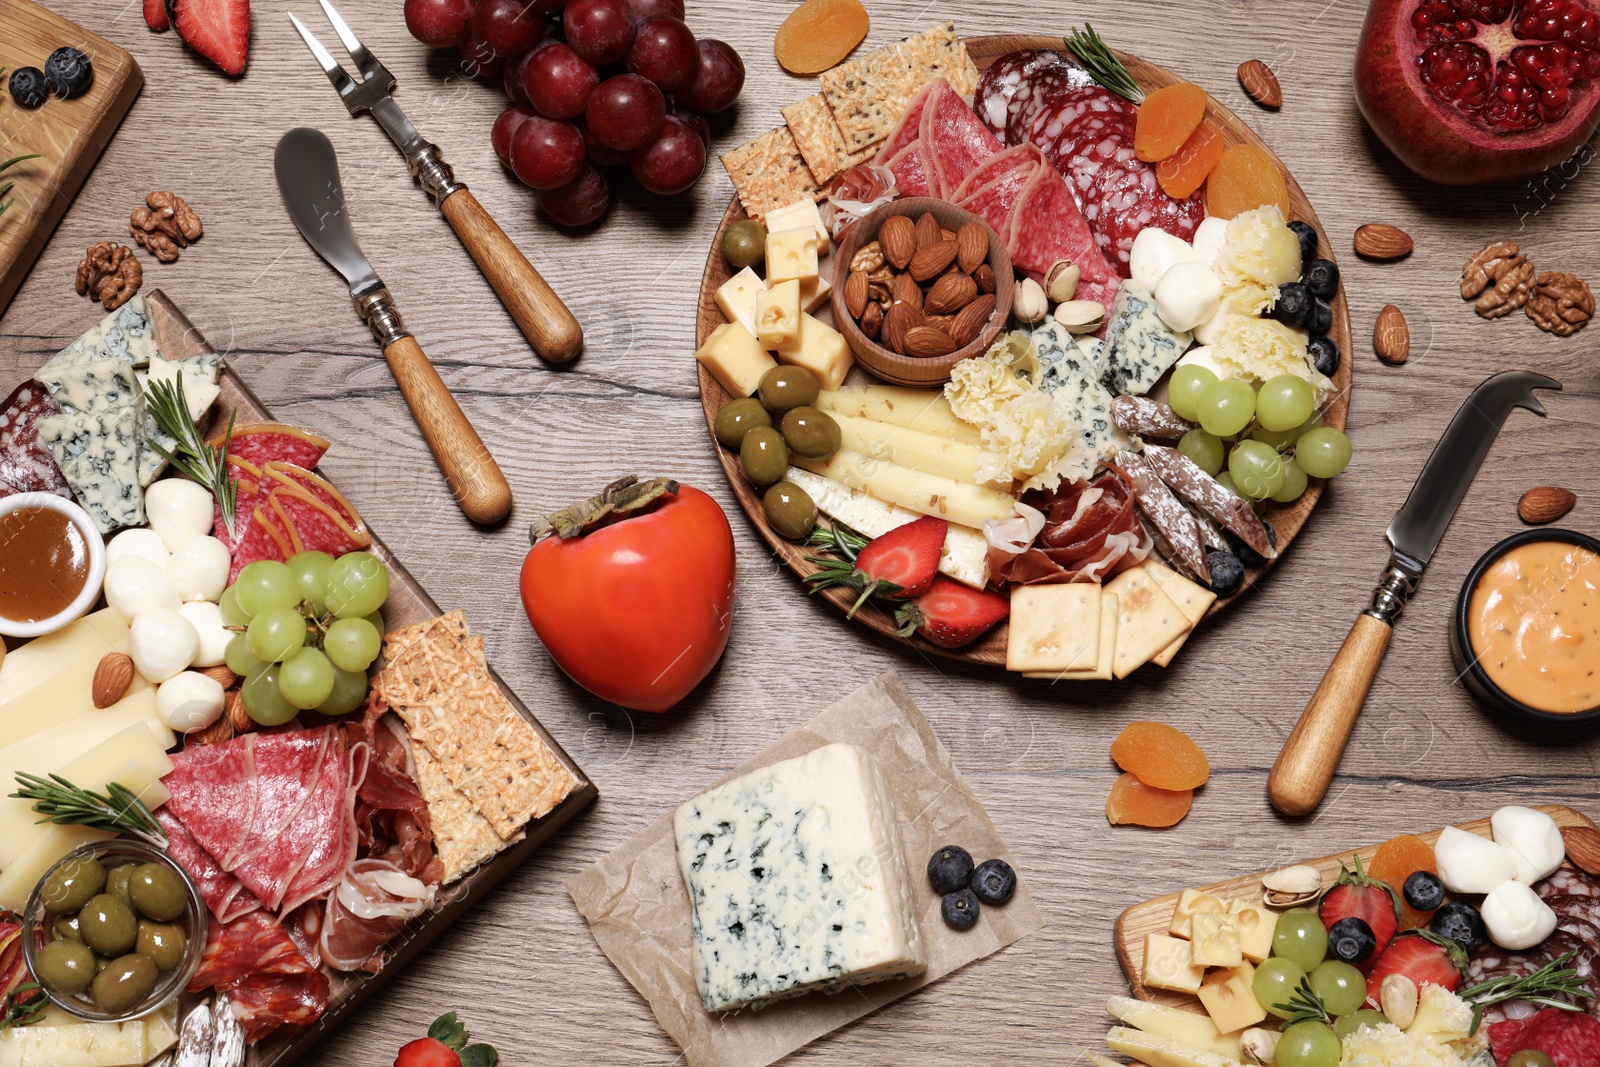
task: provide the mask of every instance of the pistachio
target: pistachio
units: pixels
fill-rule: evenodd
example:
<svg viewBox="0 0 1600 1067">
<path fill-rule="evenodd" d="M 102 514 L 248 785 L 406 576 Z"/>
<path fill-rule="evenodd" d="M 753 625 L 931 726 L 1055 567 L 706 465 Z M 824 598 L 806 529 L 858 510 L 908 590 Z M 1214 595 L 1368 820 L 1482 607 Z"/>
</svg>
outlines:
<svg viewBox="0 0 1600 1067">
<path fill-rule="evenodd" d="M 1059 303 L 1073 300 L 1081 277 L 1081 269 L 1071 260 L 1062 259 L 1055 262 L 1048 270 L 1044 287 L 1048 298 L 1053 302 Z"/>
<path fill-rule="evenodd" d="M 1386 976 L 1381 983 L 1379 999 L 1381 1010 L 1391 1023 L 1403 1030 L 1408 1029 L 1415 1019 L 1419 1000 L 1419 990 L 1414 981 L 1404 974 L 1394 973 Z"/>
<path fill-rule="evenodd" d="M 1068 300 L 1058 304 L 1054 313 L 1055 320 L 1073 334 L 1089 334 L 1099 329 L 1104 320 L 1105 312 L 1104 306 L 1096 301 L 1086 300 Z"/>
<path fill-rule="evenodd" d="M 1320 895 L 1323 882 L 1322 874 L 1315 868 L 1307 865 L 1295 865 L 1272 872 L 1263 877 L 1264 901 L 1267 905 L 1275 907 L 1289 907 L 1310 902 Z"/>
<path fill-rule="evenodd" d="M 1015 288 L 1013 299 L 1013 314 L 1021 322 L 1031 324 L 1037 323 L 1043 320 L 1049 311 L 1046 295 L 1039 283 L 1031 278 L 1025 278 Z"/>
<path fill-rule="evenodd" d="M 1249 1028 L 1240 1035 L 1240 1055 L 1245 1063 L 1256 1065 L 1269 1065 L 1274 1062 L 1276 1049 L 1281 1037 L 1281 1033 L 1258 1028 Z"/>
</svg>

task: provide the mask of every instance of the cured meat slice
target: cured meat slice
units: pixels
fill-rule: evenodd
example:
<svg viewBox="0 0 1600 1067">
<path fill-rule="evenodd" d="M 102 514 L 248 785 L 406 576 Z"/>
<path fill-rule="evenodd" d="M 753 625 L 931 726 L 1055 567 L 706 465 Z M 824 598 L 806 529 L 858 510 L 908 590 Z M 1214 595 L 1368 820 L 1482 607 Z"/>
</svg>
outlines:
<svg viewBox="0 0 1600 1067">
<path fill-rule="evenodd" d="M 910 143 L 885 164 L 894 175 L 897 189 L 902 197 L 925 196 L 930 195 L 930 180 L 931 168 L 926 160 L 921 140 Z"/>
<path fill-rule="evenodd" d="M 1098 208 L 1098 222 L 1092 222 L 1103 251 L 1121 272 L 1128 269 L 1131 247 L 1140 230 L 1154 226 L 1189 242 L 1206 215 L 1202 195 L 1198 192 L 1183 200 L 1175 200 L 1162 189 L 1157 178 L 1154 165 L 1138 160 L 1131 143 L 1117 149 L 1114 160 L 1102 169 L 1090 192 L 1084 194 L 1085 214 L 1093 206 Z"/>
<path fill-rule="evenodd" d="M 254 748 L 255 734 L 248 734 L 227 743 L 189 748 L 172 755 L 173 770 L 162 779 L 172 795 L 165 805 L 225 871 L 232 868 L 250 831 L 258 800 Z"/>
<path fill-rule="evenodd" d="M 336 557 L 370 545 L 370 537 L 351 529 L 343 515 L 299 486 L 289 485 L 274 489 L 268 496 L 269 505 L 278 526 L 288 534 L 291 555 L 306 551 L 321 551 Z"/>
<path fill-rule="evenodd" d="M 1066 67 L 1054 66 L 1038 70 L 1019 87 L 1008 105 L 1008 115 L 1004 139 L 1007 144 L 1019 144 L 1030 140 L 1030 132 L 1039 113 L 1050 105 L 1052 101 L 1063 94 L 1093 84 L 1093 78 L 1080 68 L 1070 65 Z"/>
<path fill-rule="evenodd" d="M 1252 549 L 1265 558 L 1276 558 L 1277 552 L 1265 527 L 1246 501 L 1228 490 L 1176 449 L 1165 446 L 1147 445 L 1142 454 L 1156 472 L 1179 496 L 1215 519 L 1241 539 Z"/>
<path fill-rule="evenodd" d="M 942 79 L 937 79 L 918 91 L 908 105 L 897 124 L 883 143 L 874 160 L 878 164 L 885 164 L 907 146 L 922 136 L 922 117 L 931 92 L 935 84 L 944 84 Z"/>
<path fill-rule="evenodd" d="M 217 862 L 194 838 L 169 806 L 163 805 L 154 814 L 165 830 L 169 841 L 168 854 L 192 879 L 216 922 L 226 923 L 261 907 L 260 901 L 231 874 L 223 870 Z"/>
<path fill-rule="evenodd" d="M 1036 171 L 1047 166 L 1032 146 L 1023 146 L 1012 151 L 1020 153 L 1017 162 L 1008 166 L 991 181 L 981 187 L 975 187 L 958 204 L 986 222 L 1010 249 L 1017 220 L 1017 208 L 1029 181 Z"/>
<path fill-rule="evenodd" d="M 316 970 L 276 918 L 261 910 L 225 924 L 212 924 L 207 930 L 207 942 L 197 971 L 187 987 L 191 993 L 214 988 L 229 994 L 234 1014 L 251 1043 L 284 1025 L 306 1025 L 321 1017 L 328 1004 L 329 984 L 327 977 Z"/>
<path fill-rule="evenodd" d="M 326 974 L 314 970 L 292 975 L 272 974 L 250 975 L 229 986 L 230 1009 L 240 1026 L 248 1043 L 256 1043 L 282 1027 L 310 1025 L 322 1017 L 328 1007 L 330 983 Z"/>
<path fill-rule="evenodd" d="M 1027 132 L 1027 138 L 1039 147 L 1045 158 L 1065 174 L 1072 159 L 1090 142 L 1110 132 L 1131 144 L 1135 117 L 1133 104 L 1097 85 L 1088 85 L 1059 94 L 1038 110 Z"/>
<path fill-rule="evenodd" d="M 353 536 L 370 538 L 366 532 L 364 524 L 355 508 L 344 495 L 325 479 L 306 469 L 279 461 L 268 464 L 263 473 L 271 486 L 290 485 L 297 486 L 316 499 L 327 505 L 342 517 L 344 524 L 350 528 Z"/>
<path fill-rule="evenodd" d="M 921 116 L 921 140 L 934 167 L 933 176 L 929 183 L 934 195 L 950 201 L 964 179 L 984 162 L 1002 150 L 1002 145 L 982 123 L 962 98 L 941 78 L 931 84 Z"/>
<path fill-rule="evenodd" d="M 1568 952 L 1575 952 L 1571 965 L 1578 970 L 1581 978 L 1593 988 L 1598 961 L 1590 956 L 1584 941 L 1570 933 L 1558 929 L 1536 947 L 1515 953 L 1489 944 L 1474 953 L 1470 961 L 1464 982 L 1468 986 L 1503 977 L 1521 978 L 1532 974 Z M 1525 1018 L 1538 1011 L 1538 1006 L 1527 1001 L 1513 1000 L 1487 1006 L 1484 1010 L 1485 1019 L 1490 1022 Z M 1576 1005 L 1577 998 L 1553 997 Z"/>
<path fill-rule="evenodd" d="M 235 425 L 228 446 L 229 455 L 243 459 L 260 468 L 275 460 L 291 463 L 307 469 L 315 468 L 330 446 L 330 442 L 319 436 L 286 424 L 275 422 L 255 422 Z M 225 435 L 224 431 L 214 436 L 210 443 L 221 448 Z"/>
<path fill-rule="evenodd" d="M 321 836 L 337 833 L 328 813 L 313 809 L 312 802 L 319 794 L 323 776 L 338 777 L 342 754 L 335 730 L 325 728 L 255 736 L 255 759 L 258 773 L 256 810 L 250 831 L 231 870 L 270 910 L 278 911 L 294 875 Z"/>
<path fill-rule="evenodd" d="M 1076 262 L 1081 272 L 1077 298 L 1096 301 L 1110 309 L 1118 288 L 1118 273 L 1100 252 L 1096 239 L 1061 175 L 1051 167 L 1041 166 L 1033 174 L 1018 203 L 1010 250 L 1013 267 L 1042 279 L 1052 264 L 1061 258 Z"/>
<path fill-rule="evenodd" d="M 1209 575 L 1209 570 L 1204 543 L 1198 524 L 1189 510 L 1168 488 L 1138 453 L 1124 451 L 1117 457 L 1116 464 L 1133 484 L 1137 508 L 1161 534 L 1170 552 L 1169 557 L 1181 570 L 1192 576 Z"/>
<path fill-rule="evenodd" d="M 214 522 L 213 535 L 224 541 L 231 552 L 237 552 L 248 532 L 250 523 L 261 489 L 262 470 L 253 464 L 230 455 L 227 459 L 228 468 L 234 479 L 236 488 L 233 531 L 230 538 L 219 501 L 214 503 Z"/>
<path fill-rule="evenodd" d="M 1041 164 L 1041 158 L 1034 146 L 1024 145 L 1004 149 L 990 157 L 967 175 L 950 199 L 958 205 L 980 191 L 1002 181 L 1015 181 L 1019 192 L 1034 168 Z"/>
<path fill-rule="evenodd" d="M 18 385 L 0 408 L 0 498 L 27 492 L 47 492 L 70 499 L 71 493 L 67 483 L 47 449 L 39 441 L 38 424 L 41 419 L 60 414 L 61 410 L 44 387 L 30 380 Z"/>
<path fill-rule="evenodd" d="M 1518 1051 L 1533 1050 L 1544 1052 L 1557 1067 L 1600 1067 L 1600 1022 L 1585 1014 L 1547 1007 L 1523 1019 L 1495 1022 L 1487 1028 L 1491 1049 L 1499 1067 L 1507 1067 L 1511 1057 Z"/>
<path fill-rule="evenodd" d="M 1046 521 L 1032 548 L 1015 555 L 990 547 L 989 556 L 991 573 L 997 580 L 1018 584 L 1077 582 L 1103 582 L 1146 558 L 1152 546 L 1138 521 L 1131 484 L 1121 472 L 1112 467 L 1091 482 L 1081 481 L 1065 482 L 1050 494 L 1032 494 L 1027 502 L 1045 515 Z"/>
<path fill-rule="evenodd" d="M 1561 867 L 1533 887 L 1537 895 L 1546 899 L 1558 895 L 1564 895 L 1588 897 L 1600 897 L 1600 878 L 1569 867 Z"/>
<path fill-rule="evenodd" d="M 1113 416 L 1116 426 L 1125 432 L 1165 440 L 1175 440 L 1195 428 L 1194 424 L 1180 418 L 1166 404 L 1148 397 L 1121 395 L 1116 398 L 1113 404 Z"/>
<path fill-rule="evenodd" d="M 337 883 L 356 856 L 359 835 L 353 811 L 358 788 L 367 768 L 368 745 L 359 743 L 350 750 L 339 752 L 327 763 L 314 791 L 296 820 L 285 832 L 282 844 L 290 851 L 301 852 L 301 861 L 293 872 L 282 901 L 283 910 L 288 911 L 328 893 Z"/>
<path fill-rule="evenodd" d="M 1012 103 L 1020 93 L 1030 97 L 1033 76 L 1046 69 L 1081 70 L 1065 55 L 1052 49 L 1026 49 L 1012 52 L 997 58 L 983 74 L 975 91 L 973 108 L 985 125 L 996 137 L 1005 139 Z"/>
<path fill-rule="evenodd" d="M 377 972 L 382 962 L 381 949 L 403 930 L 409 922 L 425 913 L 434 903 L 436 891 L 386 860 L 364 859 L 355 862 L 345 873 L 331 895 L 319 947 L 323 959 L 336 970 Z"/>
<path fill-rule="evenodd" d="M 232 585 L 241 570 L 250 563 L 265 559 L 285 562 L 292 553 L 291 540 L 263 495 L 257 494 L 255 507 L 238 546 L 234 551 L 228 581 Z"/>
</svg>

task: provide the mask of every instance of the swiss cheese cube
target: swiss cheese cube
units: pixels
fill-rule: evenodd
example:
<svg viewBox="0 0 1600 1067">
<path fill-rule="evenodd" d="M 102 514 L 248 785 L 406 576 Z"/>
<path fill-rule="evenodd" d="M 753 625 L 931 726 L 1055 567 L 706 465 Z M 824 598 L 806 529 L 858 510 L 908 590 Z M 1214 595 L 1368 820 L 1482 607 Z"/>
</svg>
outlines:
<svg viewBox="0 0 1600 1067">
<path fill-rule="evenodd" d="M 1169 931 L 1174 936 L 1187 938 L 1191 936 L 1191 919 L 1194 914 L 1207 912 L 1222 913 L 1227 912 L 1227 906 L 1220 898 L 1197 889 L 1186 889 L 1180 895 L 1175 907 Z"/>
<path fill-rule="evenodd" d="M 820 254 L 828 254 L 830 243 L 830 235 L 823 223 L 817 203 L 807 198 L 766 213 L 764 220 L 769 232 L 786 230 L 810 226 L 814 228 L 818 237 L 818 250 Z"/>
<path fill-rule="evenodd" d="M 1235 968 L 1215 972 L 1207 977 L 1196 994 L 1219 1032 L 1229 1034 L 1260 1023 L 1266 1019 L 1267 1012 L 1255 995 L 1252 987 L 1254 968 L 1249 962 L 1243 962 Z"/>
<path fill-rule="evenodd" d="M 752 333 L 738 322 L 729 322 L 716 328 L 695 355 L 696 360 L 705 365 L 721 385 L 735 398 L 745 397 L 754 393 L 763 374 L 777 365 Z"/>
<path fill-rule="evenodd" d="M 1237 929 L 1228 914 L 1209 912 L 1194 914 L 1191 920 L 1191 963 L 1201 967 L 1237 967 L 1244 963 Z"/>
<path fill-rule="evenodd" d="M 1098 661 L 1101 587 L 1092 583 L 1016 586 L 1012 589 L 1006 664 L 1007 670 L 1025 672 L 1056 672 L 1094 668 Z"/>
<path fill-rule="evenodd" d="M 1193 965 L 1190 959 L 1190 943 L 1184 940 L 1160 934 L 1149 934 L 1146 939 L 1144 963 L 1142 973 L 1142 984 L 1148 988 L 1190 993 L 1199 992 L 1204 975 L 1204 969 Z"/>
<path fill-rule="evenodd" d="M 1237 932 L 1242 955 L 1247 959 L 1259 963 L 1265 960 L 1271 953 L 1276 925 L 1277 915 L 1258 902 L 1234 900 L 1229 903 L 1229 912 Z"/>
<path fill-rule="evenodd" d="M 812 278 L 818 275 L 818 263 L 819 243 L 817 231 L 809 225 L 780 231 L 769 231 L 766 243 L 766 277 L 769 288 L 782 281 Z"/>
<path fill-rule="evenodd" d="M 737 322 L 753 335 L 757 334 L 757 304 L 759 296 L 765 289 L 765 283 L 751 268 L 745 267 L 719 287 L 715 295 L 715 302 L 729 322 Z"/>
<path fill-rule="evenodd" d="M 792 349 L 798 347 L 801 316 L 800 284 L 796 279 L 779 283 L 757 294 L 757 336 L 763 347 L 771 350 Z"/>
<path fill-rule="evenodd" d="M 854 357 L 843 335 L 811 315 L 802 312 L 796 342 L 778 350 L 779 362 L 807 368 L 817 376 L 824 390 L 834 390 L 838 388 L 853 365 Z"/>
<path fill-rule="evenodd" d="M 802 310 L 812 314 L 830 300 L 833 285 L 825 273 L 820 273 L 814 278 L 800 280 L 800 294 Z"/>
</svg>

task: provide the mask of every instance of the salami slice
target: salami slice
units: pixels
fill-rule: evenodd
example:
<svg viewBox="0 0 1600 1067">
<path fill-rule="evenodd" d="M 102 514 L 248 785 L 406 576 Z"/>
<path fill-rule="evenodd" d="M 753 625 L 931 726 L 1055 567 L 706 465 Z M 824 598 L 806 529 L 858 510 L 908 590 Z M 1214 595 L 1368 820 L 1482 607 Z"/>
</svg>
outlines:
<svg viewBox="0 0 1600 1067">
<path fill-rule="evenodd" d="M 1078 69 L 1068 57 L 1052 49 L 1026 49 L 1009 53 L 997 58 L 980 78 L 974 97 L 974 110 L 985 125 L 996 137 L 1004 139 L 1012 102 L 1019 92 L 1029 93 L 1028 84 L 1039 71 L 1050 69 Z"/>
<path fill-rule="evenodd" d="M 895 176 L 896 185 L 902 197 L 930 196 L 930 172 L 920 139 L 910 143 L 885 164 Z"/>
<path fill-rule="evenodd" d="M 1573 868 L 1561 867 L 1533 887 L 1537 895 L 1546 899 L 1559 895 L 1587 897 L 1600 897 L 1600 877 L 1592 876 Z"/>
<path fill-rule="evenodd" d="M 934 166 L 929 185 L 941 199 L 951 200 L 964 179 L 987 160 L 1001 152 L 1002 146 L 961 97 L 941 77 L 931 84 L 921 118 L 921 140 Z"/>
<path fill-rule="evenodd" d="M 353 506 L 332 484 L 312 472 L 290 464 L 275 462 L 268 465 L 263 474 L 274 490 L 281 486 L 294 486 L 324 504 L 338 516 L 348 536 L 354 538 L 362 548 L 371 542 L 363 522 Z"/>
<path fill-rule="evenodd" d="M 979 191 L 997 182 L 1013 179 L 1024 181 L 1041 162 L 1040 154 L 1034 146 L 1022 145 L 1004 149 L 990 157 L 968 174 L 955 191 L 951 198 L 958 205 Z"/>
<path fill-rule="evenodd" d="M 998 168 L 985 168 L 984 172 L 998 175 L 983 187 L 973 189 L 964 197 L 958 201 L 959 205 L 986 221 L 1010 250 L 1016 219 L 1016 209 L 1029 182 L 1035 173 L 1046 166 L 1033 146 L 1027 145 L 1011 150 L 1020 153 L 1015 164 L 1000 172 Z M 979 171 L 968 177 L 978 177 Z"/>
<path fill-rule="evenodd" d="M 921 136 L 922 126 L 922 116 L 934 84 L 930 83 L 922 88 L 912 99 L 897 124 L 883 143 L 874 161 L 879 164 L 885 164 L 894 158 L 902 150 Z"/>
<path fill-rule="evenodd" d="M 1487 1028 L 1491 1049 L 1499 1067 L 1507 1067 L 1512 1056 L 1521 1050 L 1543 1051 L 1557 1067 L 1600 1067 L 1600 1022 L 1587 1015 L 1554 1008 L 1545 1008 L 1523 1019 L 1494 1022 Z"/>
<path fill-rule="evenodd" d="M 1598 961 L 1590 955 L 1584 940 L 1558 928 L 1550 937 L 1533 948 L 1515 952 L 1488 945 L 1473 954 L 1463 985 L 1470 986 L 1502 977 L 1527 977 L 1568 952 L 1576 953 L 1571 963 L 1587 984 L 1595 981 Z M 1538 1010 L 1538 1006 L 1525 1001 L 1507 1001 L 1485 1007 L 1484 1016 L 1488 1022 L 1525 1018 Z M 1579 998 L 1558 998 L 1577 1005 Z"/>
<path fill-rule="evenodd" d="M 1077 298 L 1097 301 L 1109 309 L 1118 289 L 1117 271 L 1101 254 L 1090 225 L 1081 213 L 1065 180 L 1053 167 L 1041 166 L 1035 171 L 1018 203 L 1009 248 L 1013 266 L 1040 279 L 1057 260 L 1066 259 L 1078 264 L 1081 274 Z"/>
<path fill-rule="evenodd" d="M 292 553 L 290 540 L 287 531 L 283 530 L 264 495 L 258 495 L 250 520 L 245 526 L 245 531 L 240 543 L 234 551 L 228 580 L 230 585 L 237 580 L 239 572 L 250 563 L 265 559 L 285 562 Z"/>
<path fill-rule="evenodd" d="M 1008 105 L 1008 115 L 1004 141 L 1008 144 L 1019 144 L 1027 141 L 1034 122 L 1039 113 L 1060 95 L 1094 84 L 1091 76 L 1077 67 L 1050 67 L 1039 70 L 1020 86 Z"/>
<path fill-rule="evenodd" d="M 0 408 L 0 498 L 27 492 L 45 492 L 69 498 L 71 493 L 64 478 L 49 453 L 39 441 L 38 424 L 41 419 L 60 414 L 61 409 L 50 397 L 45 387 L 30 380 L 19 385 Z"/>
<path fill-rule="evenodd" d="M 1154 226 L 1189 242 L 1205 215 L 1203 200 L 1198 192 L 1183 200 L 1174 200 L 1161 188 L 1153 166 L 1137 159 L 1131 141 L 1116 149 L 1113 159 L 1101 166 L 1089 189 L 1082 192 L 1085 215 L 1089 218 L 1106 257 L 1126 276 L 1133 242 L 1142 229 Z"/>
<path fill-rule="evenodd" d="M 1161 478 L 1181 497 L 1222 524 L 1256 552 L 1266 558 L 1275 558 L 1277 554 L 1266 529 L 1247 502 L 1220 484 L 1186 456 L 1174 449 L 1166 446 L 1148 445 L 1143 452 L 1144 457 Z"/>
<path fill-rule="evenodd" d="M 269 493 L 268 500 L 277 523 L 289 536 L 291 555 L 307 551 L 320 551 L 336 557 L 366 546 L 371 540 L 363 533 L 358 535 L 335 509 L 298 486 L 281 486 Z"/>
<path fill-rule="evenodd" d="M 307 469 L 314 468 L 331 445 L 327 440 L 316 435 L 285 424 L 272 422 L 259 422 L 235 425 L 229 444 L 229 455 L 245 460 L 259 468 L 274 460 L 292 463 Z M 220 433 L 210 440 L 215 447 L 222 447 L 224 436 Z"/>
<path fill-rule="evenodd" d="M 1081 150 L 1083 145 L 1110 130 L 1132 143 L 1134 112 L 1129 102 L 1095 84 L 1071 90 L 1055 97 L 1037 112 L 1028 130 L 1028 139 L 1039 147 L 1048 160 L 1065 174 L 1069 163 Z"/>
</svg>

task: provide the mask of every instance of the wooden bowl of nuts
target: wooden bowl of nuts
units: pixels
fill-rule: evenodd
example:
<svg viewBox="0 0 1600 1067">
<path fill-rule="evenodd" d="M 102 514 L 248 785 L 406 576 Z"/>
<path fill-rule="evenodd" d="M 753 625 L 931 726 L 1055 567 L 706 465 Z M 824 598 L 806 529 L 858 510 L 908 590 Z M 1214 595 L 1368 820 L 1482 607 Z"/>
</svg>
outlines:
<svg viewBox="0 0 1600 1067">
<path fill-rule="evenodd" d="M 868 214 L 846 232 L 833 259 L 832 318 L 861 363 L 879 378 L 904 386 L 931 386 L 946 382 L 957 361 L 982 354 L 1004 327 L 1011 311 L 1014 276 L 1005 245 L 988 225 L 974 215 L 946 201 L 930 198 L 907 198 L 888 203 Z"/>
</svg>

